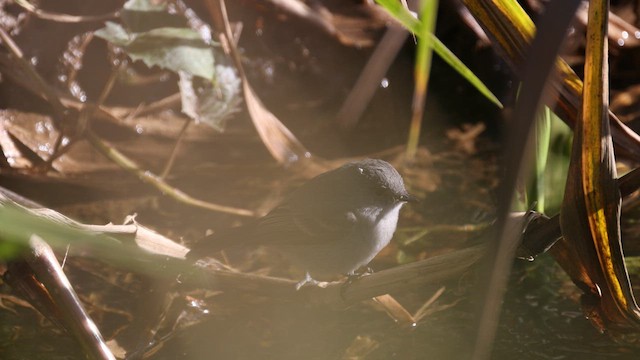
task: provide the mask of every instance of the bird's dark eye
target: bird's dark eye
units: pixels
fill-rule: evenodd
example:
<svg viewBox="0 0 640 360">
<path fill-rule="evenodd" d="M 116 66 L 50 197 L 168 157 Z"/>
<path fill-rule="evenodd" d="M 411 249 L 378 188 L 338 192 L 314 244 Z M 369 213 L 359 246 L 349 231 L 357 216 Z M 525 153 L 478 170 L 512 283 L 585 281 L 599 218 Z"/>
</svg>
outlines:
<svg viewBox="0 0 640 360">
<path fill-rule="evenodd" d="M 398 201 L 403 202 L 416 203 L 420 201 L 416 198 L 416 197 L 409 194 L 402 194 L 404 195 L 399 195 L 397 198 Z"/>
</svg>

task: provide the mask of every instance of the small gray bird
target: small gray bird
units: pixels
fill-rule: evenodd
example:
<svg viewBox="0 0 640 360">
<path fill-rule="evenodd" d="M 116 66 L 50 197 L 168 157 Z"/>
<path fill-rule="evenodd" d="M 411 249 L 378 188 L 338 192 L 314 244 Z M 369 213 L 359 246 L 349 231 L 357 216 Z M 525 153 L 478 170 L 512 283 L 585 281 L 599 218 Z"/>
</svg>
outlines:
<svg viewBox="0 0 640 360">
<path fill-rule="evenodd" d="M 366 159 L 361 161 L 352 162 L 313 178 L 292 193 L 279 205 L 266 215 L 252 223 L 212 237 L 197 244 L 187 255 L 187 259 L 196 259 L 214 251 L 236 244 L 247 245 L 263 245 L 272 247 L 281 252 L 294 264 L 306 271 L 306 276 L 296 287 L 315 282 L 314 277 L 341 274 L 353 275 L 355 270 L 369 263 L 390 241 L 396 229 L 399 212 L 404 203 L 415 200 L 406 190 L 401 176 L 386 160 Z"/>
</svg>

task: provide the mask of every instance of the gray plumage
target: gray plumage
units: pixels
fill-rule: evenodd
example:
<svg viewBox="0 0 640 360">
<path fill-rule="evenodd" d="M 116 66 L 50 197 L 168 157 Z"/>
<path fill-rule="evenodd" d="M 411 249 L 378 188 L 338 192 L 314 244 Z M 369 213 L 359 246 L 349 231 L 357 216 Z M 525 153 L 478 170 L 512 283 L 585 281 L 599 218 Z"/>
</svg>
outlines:
<svg viewBox="0 0 640 360">
<path fill-rule="evenodd" d="M 294 263 L 306 271 L 311 277 L 340 274 L 353 274 L 356 269 L 369 263 L 390 241 L 396 229 L 399 211 L 403 204 L 413 198 L 406 191 L 401 175 L 389 164 L 383 160 L 368 159 L 349 163 L 313 178 L 293 192 L 268 214 L 250 225 L 242 227 L 216 238 L 200 243 L 188 254 L 188 258 L 196 258 L 219 247 L 228 246 L 233 240 L 243 244 L 259 244 L 272 247 L 282 252 Z"/>
</svg>

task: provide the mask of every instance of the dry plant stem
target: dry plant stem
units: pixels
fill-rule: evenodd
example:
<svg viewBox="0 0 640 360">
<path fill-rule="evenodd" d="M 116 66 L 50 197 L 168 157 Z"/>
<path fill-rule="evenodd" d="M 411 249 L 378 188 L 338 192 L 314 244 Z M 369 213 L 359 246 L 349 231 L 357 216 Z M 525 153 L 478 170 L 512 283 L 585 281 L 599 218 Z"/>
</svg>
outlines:
<svg viewBox="0 0 640 360">
<path fill-rule="evenodd" d="M 135 112 L 135 116 L 143 116 L 148 114 L 157 112 L 168 108 L 172 108 L 181 104 L 181 97 L 180 93 L 176 93 L 154 102 L 143 107 Z"/>
<path fill-rule="evenodd" d="M 51 248 L 36 234 L 31 236 L 30 243 L 32 253 L 25 258 L 27 262 L 38 278 L 44 285 L 56 306 L 58 313 L 59 321 L 63 323 L 66 329 L 75 336 L 82 346 L 85 352 L 93 359 L 116 359 L 105 343 L 97 327 L 86 312 L 56 258 Z"/>
<path fill-rule="evenodd" d="M 609 25 L 607 31 L 608 41 L 613 44 L 617 45 L 617 41 L 621 39 L 624 40 L 624 48 L 637 47 L 640 43 L 638 39 L 635 35 L 640 29 L 629 23 L 609 10 L 608 15 L 609 21 Z M 588 22 L 588 2 L 579 8 L 576 14 L 576 18 L 585 28 Z M 628 33 L 626 37 L 622 34 L 625 32 Z M 634 36 L 627 36 L 630 34 L 634 34 Z"/>
<path fill-rule="evenodd" d="M 455 233 L 453 232 L 466 233 L 477 232 L 485 230 L 491 227 L 494 223 L 487 222 L 485 223 L 474 224 L 452 225 L 446 224 L 429 226 L 427 227 L 420 227 L 418 232 L 402 242 L 402 246 L 407 246 L 412 244 L 422 239 L 428 235 L 439 232 L 448 232 Z"/>
<path fill-rule="evenodd" d="M 85 34 L 81 44 L 78 46 L 78 50 L 84 55 L 88 46 L 92 42 L 94 38 L 94 34 L 91 32 L 85 33 Z M 73 66 L 67 74 L 67 78 L 65 82 L 68 86 L 76 81 L 79 71 L 82 67 Z"/>
<path fill-rule="evenodd" d="M 90 110 L 88 118 L 90 118 L 98 107 L 102 106 L 111 92 L 119 74 L 129 62 L 125 60 L 121 60 L 116 66 L 112 68 L 110 75 L 106 82 L 96 103 L 92 105 L 88 110 Z"/>
<path fill-rule="evenodd" d="M 410 328 L 415 326 L 416 322 L 415 318 L 392 296 L 388 294 L 373 297 L 373 301 L 383 308 L 389 317 L 394 320 L 394 322 L 404 328 Z"/>
<path fill-rule="evenodd" d="M 383 294 L 411 290 L 427 283 L 437 283 L 462 274 L 478 261 L 484 254 L 485 246 L 475 246 L 461 250 L 396 267 L 375 273 L 357 280 L 342 292 L 345 303 L 349 304 Z"/>
<path fill-rule="evenodd" d="M 44 171 L 49 171 L 52 167 L 53 162 L 60 157 L 66 153 L 73 145 L 76 141 L 70 141 L 66 146 L 62 147 L 62 143 L 65 137 L 64 133 L 59 133 L 54 146 L 52 155 L 45 161 L 44 166 Z"/>
<path fill-rule="evenodd" d="M 127 63 L 123 61 L 111 70 L 110 75 L 106 82 L 96 103 L 94 104 L 83 104 L 79 117 L 78 126 L 79 128 L 76 133 L 83 133 L 82 128 L 88 126 L 89 119 L 91 119 L 98 108 L 105 102 L 115 83 L 119 72 Z M 65 136 L 61 131 L 55 143 L 54 151 L 51 157 L 46 162 L 46 168 L 50 169 L 53 162 L 71 148 L 74 142 L 70 143 L 62 149 L 60 147 Z"/>
<path fill-rule="evenodd" d="M 94 117 L 98 117 L 102 119 L 110 122 L 116 125 L 122 126 L 125 121 L 119 117 L 113 114 L 110 109 L 103 107 L 94 107 Z M 83 109 L 85 105 L 92 104 L 88 102 L 84 103 L 72 98 L 65 98 L 60 98 L 61 103 L 66 107 L 79 110 L 79 111 Z M 134 110 L 134 116 L 140 116 L 140 114 Z M 133 129 L 129 128 L 133 133 Z M 142 111 L 144 112 L 144 108 Z"/>
<path fill-rule="evenodd" d="M 56 141 L 54 154 L 50 159 L 43 163 L 45 169 L 49 169 L 53 160 L 55 160 L 59 147 L 62 142 L 63 135 L 61 130 L 63 121 L 66 113 L 66 108 L 63 106 L 54 90 L 41 78 L 28 61 L 24 59 L 24 55 L 18 46 L 4 30 L 0 29 L 0 37 L 5 45 L 13 56 L 15 65 L 30 78 L 33 83 L 38 89 L 39 95 L 43 96 L 49 103 L 52 107 L 54 115 L 53 122 L 60 135 Z"/>
<path fill-rule="evenodd" d="M 83 224 L 71 219 L 56 211 L 46 208 L 41 205 L 7 189 L 0 187 L 0 208 L 7 206 L 15 206 L 19 208 L 26 208 L 33 216 L 56 223 L 61 226 L 77 229 L 84 231 L 86 235 L 107 237 L 101 240 L 101 242 L 107 242 L 111 240 L 116 240 L 122 243 L 136 244 L 141 249 L 153 254 L 172 257 L 173 258 L 184 259 L 185 255 L 189 249 L 135 222 L 135 218 L 131 217 L 122 225 L 116 225 L 112 224 L 102 225 Z"/>
<path fill-rule="evenodd" d="M 44 11 L 38 8 L 26 0 L 15 0 L 14 2 L 40 19 L 48 20 L 65 23 L 95 22 L 99 22 L 114 19 L 119 16 L 119 11 L 114 12 L 101 15 L 89 16 L 78 16 Z"/>
<path fill-rule="evenodd" d="M 455 0 L 454 3 L 455 8 L 462 20 L 467 26 L 476 36 L 478 39 L 479 45 L 483 47 L 490 46 L 491 42 L 484 30 L 478 22 L 473 16 L 467 7 L 459 0 Z"/>
<path fill-rule="evenodd" d="M 443 286 L 438 289 L 414 314 L 413 317 L 415 319 L 416 323 L 420 322 L 428 313 L 428 310 L 435 302 L 444 292 L 445 291 L 445 287 Z"/>
<path fill-rule="evenodd" d="M 53 302 L 51 297 L 43 285 L 34 275 L 33 270 L 24 259 L 20 259 L 7 262 L 6 266 L 7 270 L 2 276 L 2 280 L 11 287 L 12 292 L 21 298 L 35 310 L 39 312 L 44 317 L 50 320 L 56 327 L 65 328 L 58 317 L 58 312 L 56 306 Z"/>
<path fill-rule="evenodd" d="M 385 270 L 360 278 L 347 285 L 342 281 L 325 283 L 321 286 L 304 286 L 299 291 L 295 291 L 295 285 L 298 281 L 286 279 L 220 270 L 196 269 L 183 279 L 183 283 L 198 287 L 216 290 L 223 290 L 249 292 L 259 295 L 283 299 L 304 301 L 309 303 L 329 305 L 338 308 L 342 308 L 358 302 L 389 293 L 411 291 L 428 283 L 438 283 L 461 275 L 472 267 L 485 253 L 485 246 L 475 246 L 461 250 Z"/>
<path fill-rule="evenodd" d="M 186 132 L 186 131 L 191 123 L 191 119 L 186 118 L 183 126 L 181 130 L 175 143 L 169 158 L 162 173 L 161 174 L 160 179 L 165 179 L 171 170 L 177 156 L 178 150 Z"/>
<path fill-rule="evenodd" d="M 276 0 L 265 0 L 269 2 L 286 13 L 304 20 L 316 26 L 323 31 L 332 36 L 339 36 L 338 32 L 331 22 L 312 9 L 303 2 L 298 1 Z"/>
<path fill-rule="evenodd" d="M 287 127 L 272 113 L 262 103 L 248 81 L 245 73 L 239 53 L 234 45 L 232 30 L 228 18 L 224 0 L 206 0 L 205 3 L 213 20 L 213 25 L 218 33 L 221 45 L 227 55 L 231 57 L 242 81 L 242 85 L 246 109 L 263 143 L 272 156 L 278 163 L 286 165 L 298 164 L 298 169 L 310 171 L 322 169 L 326 166 L 321 159 L 312 157 L 311 154 Z"/>
<path fill-rule="evenodd" d="M 95 134 L 91 129 L 87 129 L 86 133 L 86 137 L 92 145 L 106 157 L 117 164 L 125 170 L 136 176 L 142 181 L 153 186 L 164 194 L 176 200 L 192 206 L 198 207 L 209 210 L 241 216 L 252 217 L 256 216 L 255 212 L 249 210 L 221 205 L 216 204 L 197 199 L 168 184 L 156 175 L 146 170 L 141 169 L 135 162 L 111 146 Z"/>
<path fill-rule="evenodd" d="M 54 91 L 39 75 L 31 65 L 24 57 L 23 53 L 8 34 L 4 30 L 0 28 L 0 36 L 5 46 L 15 58 L 16 65 L 36 83 L 39 89 L 42 94 L 52 107 L 54 112 L 54 123 L 59 130 L 61 123 L 65 117 L 66 110 L 59 100 L 57 95 Z"/>
<path fill-rule="evenodd" d="M 11 168 L 11 166 L 5 153 L 4 149 L 3 149 L 1 143 L 0 146 L 0 171 L 7 169 L 6 170 L 12 169 Z"/>
<path fill-rule="evenodd" d="M 26 159 L 31 163 L 33 168 L 37 168 L 43 165 L 44 161 L 38 154 L 25 144 L 11 132 L 8 132 L 9 137 L 15 146 L 25 159 Z"/>
<path fill-rule="evenodd" d="M 392 23 L 388 28 L 361 73 L 356 83 L 353 87 L 338 113 L 336 119 L 339 125 L 346 128 L 351 128 L 355 126 L 378 88 L 380 83 L 408 36 L 408 31 L 399 25 Z"/>
</svg>

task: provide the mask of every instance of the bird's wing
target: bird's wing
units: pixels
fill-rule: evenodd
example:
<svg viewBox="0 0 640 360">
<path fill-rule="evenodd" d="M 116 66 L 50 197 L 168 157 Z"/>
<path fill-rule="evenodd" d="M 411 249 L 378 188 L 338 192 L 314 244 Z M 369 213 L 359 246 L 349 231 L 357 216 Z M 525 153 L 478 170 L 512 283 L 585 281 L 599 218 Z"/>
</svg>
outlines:
<svg viewBox="0 0 640 360">
<path fill-rule="evenodd" d="M 198 241 L 187 255 L 187 259 L 197 259 L 214 253 L 220 250 L 236 246 L 248 246 L 255 245 L 258 241 L 255 232 L 257 221 L 250 221 L 243 226 L 224 229 L 211 235 L 208 235 Z"/>
<path fill-rule="evenodd" d="M 306 243 L 318 241 L 324 242 L 339 241 L 344 237 L 348 236 L 356 224 L 357 219 L 352 212 L 344 211 L 332 211 L 320 213 L 306 213 L 300 212 L 289 206 L 285 205 L 281 205 L 273 210 L 259 221 L 257 230 L 265 244 L 282 245 L 303 245 Z"/>
</svg>

